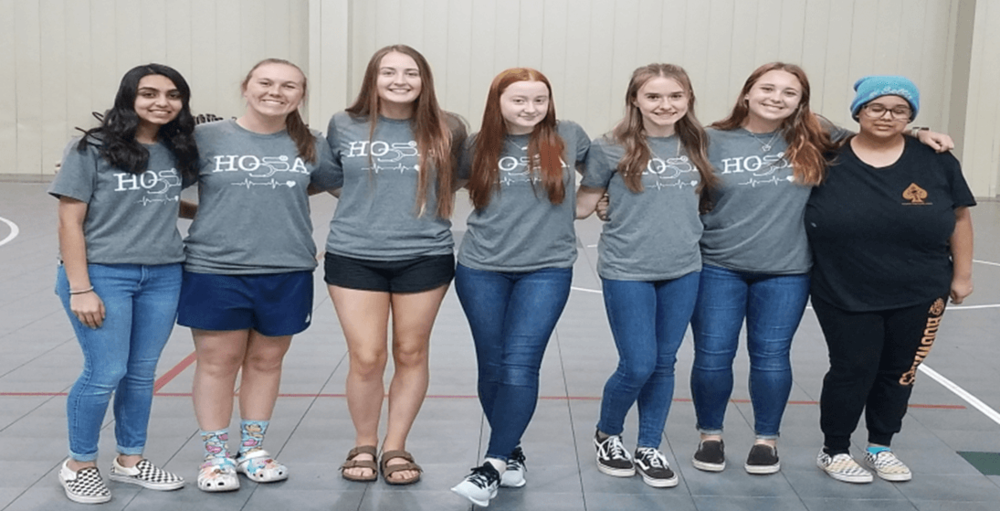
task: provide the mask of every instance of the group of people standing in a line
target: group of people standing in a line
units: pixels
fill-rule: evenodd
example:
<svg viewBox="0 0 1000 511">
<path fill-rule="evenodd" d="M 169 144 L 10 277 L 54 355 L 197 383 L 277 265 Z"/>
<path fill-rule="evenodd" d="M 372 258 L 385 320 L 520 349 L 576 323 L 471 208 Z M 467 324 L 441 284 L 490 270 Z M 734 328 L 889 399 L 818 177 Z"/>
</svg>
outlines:
<svg viewBox="0 0 1000 511">
<path fill-rule="evenodd" d="M 247 110 L 238 118 L 194 127 L 188 84 L 174 69 L 154 63 L 130 69 L 101 125 L 70 144 L 50 193 L 59 198 L 60 263 L 56 286 L 84 352 L 84 370 L 67 398 L 70 454 L 58 475 L 69 499 L 95 504 L 112 498 L 96 466 L 99 427 L 113 393 L 117 448 L 109 479 L 162 491 L 181 488 L 183 479 L 143 459 L 157 360 L 175 322 L 191 328 L 197 355 L 192 398 L 205 450 L 196 485 L 205 492 L 236 490 L 242 474 L 256 483 L 284 480 L 290 471 L 263 448 L 291 338 L 311 324 L 315 255 L 308 195 L 328 191 L 339 198 L 325 248 L 324 275 L 351 357 L 345 393 L 357 436 L 340 472 L 348 480 L 411 484 L 423 471 L 406 448 L 406 439 L 428 389 L 428 345 L 435 317 L 452 278 L 471 330 L 478 363 L 478 396 L 491 431 L 485 458 L 452 491 L 483 507 L 504 487 L 523 487 L 526 467 L 521 441 L 535 409 L 542 355 L 568 298 L 577 251 L 574 221 L 600 209 L 607 220 L 600 238 L 598 272 L 619 362 L 605 387 L 594 440 L 599 471 L 616 477 L 638 474 L 652 487 L 673 487 L 679 482 L 659 447 L 673 395 L 675 356 L 690 323 L 696 347 L 691 385 L 701 439 L 692 461 L 697 469 L 721 472 L 726 464 L 722 434 L 739 334 L 746 322 L 756 439 L 744 464 L 748 473 L 771 474 L 780 470 L 776 439 L 791 387 L 790 346 L 810 295 L 829 347 L 831 366 L 823 385 L 820 422 L 826 439 L 816 463 L 838 481 L 869 482 L 873 477 L 849 455 L 851 434 L 865 410 L 869 436 L 865 463 L 884 480 L 908 480 L 911 472 L 888 447 L 901 426 L 917 365 L 928 352 L 949 295 L 958 304 L 971 292 L 972 230 L 968 207 L 976 204 L 952 155 L 949 138 L 925 131 L 904 136 L 920 105 L 916 85 L 903 77 L 871 76 L 858 80 L 851 111 L 861 128 L 857 135 L 832 126 L 809 110 L 809 83 L 801 67 L 778 62 L 759 67 L 746 81 L 729 116 L 705 129 L 695 117 L 693 86 L 682 67 L 656 63 L 635 70 L 627 87 L 624 118 L 607 134 L 592 140 L 577 123 L 557 119 L 550 83 L 537 69 L 503 70 L 490 85 L 480 131 L 467 137 L 462 119 L 439 108 L 428 61 L 408 45 L 381 48 L 370 60 L 355 103 L 330 119 L 325 139 L 310 132 L 298 113 L 307 91 L 306 76 L 291 62 L 271 58 L 254 65 L 241 84 Z M 458 188 L 467 187 L 473 208 L 456 261 L 449 219 Z M 623 445 L 624 418 L 635 403 L 640 417 L 635 453 Z M 378 433 L 390 346 L 394 365 L 384 439 Z M 239 444 L 234 454 L 229 447 L 234 388 L 239 372 Z M 198 185 L 198 205 L 180 200 L 181 188 Z M 187 239 L 180 239 L 176 217 L 194 218 Z"/>
</svg>

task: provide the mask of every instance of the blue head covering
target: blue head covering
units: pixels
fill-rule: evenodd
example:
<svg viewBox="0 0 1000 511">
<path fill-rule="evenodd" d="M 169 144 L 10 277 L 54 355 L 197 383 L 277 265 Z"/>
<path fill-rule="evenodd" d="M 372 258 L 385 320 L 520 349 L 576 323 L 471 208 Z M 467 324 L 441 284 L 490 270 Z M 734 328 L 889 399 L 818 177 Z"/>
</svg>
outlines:
<svg viewBox="0 0 1000 511">
<path fill-rule="evenodd" d="M 879 97 L 889 95 L 896 95 L 905 99 L 909 104 L 912 110 L 912 115 L 910 121 L 914 120 L 919 110 L 919 92 L 915 84 L 906 77 L 898 76 L 880 76 L 875 75 L 863 77 L 854 84 L 856 95 L 850 106 L 853 118 L 856 122 L 859 117 L 859 111 L 867 103 Z"/>
</svg>

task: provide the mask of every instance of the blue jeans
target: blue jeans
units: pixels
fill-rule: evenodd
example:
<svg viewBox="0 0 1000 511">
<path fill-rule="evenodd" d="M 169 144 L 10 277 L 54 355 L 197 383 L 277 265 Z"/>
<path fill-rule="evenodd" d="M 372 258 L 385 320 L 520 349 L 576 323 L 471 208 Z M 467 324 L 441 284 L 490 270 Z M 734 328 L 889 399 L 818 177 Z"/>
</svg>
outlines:
<svg viewBox="0 0 1000 511">
<path fill-rule="evenodd" d="M 82 462 L 97 460 L 100 428 L 113 392 L 114 399 L 115 432 L 118 452 L 127 455 L 142 454 L 145 444 L 153 392 L 156 366 L 174 324 L 181 283 L 181 265 L 88 264 L 88 272 L 94 290 L 104 303 L 106 316 L 101 327 L 92 329 L 81 323 L 70 310 L 69 286 L 64 268 L 60 265 L 57 275 L 56 292 L 68 314 L 84 355 L 83 371 L 68 395 L 67 405 L 70 457 Z"/>
<path fill-rule="evenodd" d="M 491 427 L 491 434 L 486 456 L 506 460 L 518 444 L 531 419 L 537 403 L 539 383 L 539 370 L 547 344 L 568 299 L 573 271 L 569 268 L 547 268 L 531 272 L 515 273 L 476 270 L 459 264 L 456 269 L 455 288 L 470 325 L 476 349 L 478 368 L 478 394 L 485 415 Z"/>
<path fill-rule="evenodd" d="M 778 437 L 781 421 L 792 385 L 790 357 L 791 342 L 801 320 L 808 298 L 810 280 L 808 274 L 778 275 L 743 272 L 706 265 L 702 270 L 700 291 L 691 323 L 695 345 L 695 356 L 691 377 L 691 389 L 697 417 L 697 427 L 704 434 L 721 434 L 726 408 L 733 389 L 733 364 L 744 319 L 747 325 L 747 347 L 750 359 L 749 392 L 754 413 L 755 431 L 758 438 L 774 439 Z"/>
<path fill-rule="evenodd" d="M 673 280 L 649 282 L 602 279 L 604 299 L 609 323 L 619 355 L 619 362 L 616 370 L 605 384 L 597 428 L 607 435 L 620 435 L 624 428 L 624 420 L 633 403 L 637 403 L 639 418 L 638 447 L 658 448 L 673 397 L 676 354 L 681 344 L 694 308 L 699 286 L 699 272 L 693 272 Z"/>
</svg>

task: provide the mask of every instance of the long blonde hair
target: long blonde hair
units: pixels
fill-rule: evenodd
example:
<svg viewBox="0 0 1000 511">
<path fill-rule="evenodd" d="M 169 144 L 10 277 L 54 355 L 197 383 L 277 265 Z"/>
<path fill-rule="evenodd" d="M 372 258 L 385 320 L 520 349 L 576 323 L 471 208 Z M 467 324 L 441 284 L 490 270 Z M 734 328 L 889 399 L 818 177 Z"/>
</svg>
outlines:
<svg viewBox="0 0 1000 511">
<path fill-rule="evenodd" d="M 646 137 L 641 110 L 635 104 L 640 89 L 650 80 L 657 77 L 669 78 L 677 82 L 686 92 L 688 99 L 688 109 L 686 115 L 676 122 L 675 130 L 684 149 L 699 173 L 700 181 L 696 191 L 700 197 L 700 211 L 705 212 L 711 209 L 710 194 L 707 192 L 716 186 L 718 179 L 713 172 L 707 156 L 708 136 L 695 115 L 695 97 L 688 75 L 682 67 L 671 64 L 655 63 L 635 69 L 631 78 L 625 96 L 626 113 L 624 118 L 616 125 L 612 132 L 612 136 L 626 151 L 617 169 L 626 185 L 634 194 L 643 191 L 642 174 L 651 156 L 651 152 Z"/>
</svg>

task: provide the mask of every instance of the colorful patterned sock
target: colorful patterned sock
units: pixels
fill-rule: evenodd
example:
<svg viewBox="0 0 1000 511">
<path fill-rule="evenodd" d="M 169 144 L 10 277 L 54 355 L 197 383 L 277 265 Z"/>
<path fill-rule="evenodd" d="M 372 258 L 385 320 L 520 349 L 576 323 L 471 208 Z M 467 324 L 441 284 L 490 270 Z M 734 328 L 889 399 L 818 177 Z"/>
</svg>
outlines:
<svg viewBox="0 0 1000 511">
<path fill-rule="evenodd" d="M 228 449 L 228 428 L 212 431 L 200 431 L 201 437 L 204 443 L 205 453 L 205 460 L 208 461 L 214 458 L 226 458 L 229 456 Z"/>
<path fill-rule="evenodd" d="M 262 448 L 265 433 L 269 425 L 269 421 L 243 420 L 241 423 L 241 443 L 239 449 L 239 457 L 251 451 Z"/>
<path fill-rule="evenodd" d="M 867 447 L 867 452 L 873 455 L 877 455 L 878 453 L 891 450 L 889 447 L 872 445 Z"/>
</svg>

